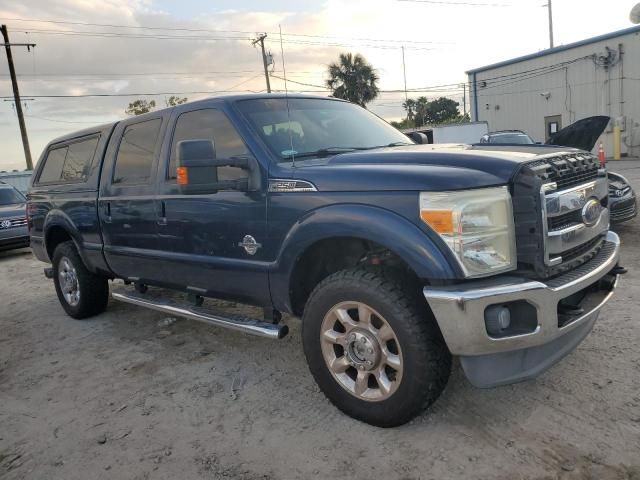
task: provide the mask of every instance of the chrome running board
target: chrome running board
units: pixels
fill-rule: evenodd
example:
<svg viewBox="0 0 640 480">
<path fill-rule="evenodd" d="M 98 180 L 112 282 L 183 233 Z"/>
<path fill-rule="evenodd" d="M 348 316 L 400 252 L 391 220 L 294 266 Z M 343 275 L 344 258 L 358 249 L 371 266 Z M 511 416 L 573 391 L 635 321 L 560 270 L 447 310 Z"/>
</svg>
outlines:
<svg viewBox="0 0 640 480">
<path fill-rule="evenodd" d="M 135 292 L 120 292 L 112 292 L 112 297 L 116 300 L 147 308 L 165 313 L 190 319 L 202 322 L 210 325 L 222 327 L 258 336 L 274 339 L 281 339 L 287 335 L 289 328 L 285 325 L 279 325 L 240 316 L 233 316 L 225 317 L 214 314 L 201 307 L 181 305 L 173 301 L 156 298 Z"/>
</svg>

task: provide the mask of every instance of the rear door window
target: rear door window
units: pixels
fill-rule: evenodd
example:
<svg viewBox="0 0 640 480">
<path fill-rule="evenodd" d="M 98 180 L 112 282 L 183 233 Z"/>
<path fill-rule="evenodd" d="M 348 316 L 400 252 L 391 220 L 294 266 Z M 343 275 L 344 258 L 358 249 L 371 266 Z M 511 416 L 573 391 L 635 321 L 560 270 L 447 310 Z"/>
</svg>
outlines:
<svg viewBox="0 0 640 480">
<path fill-rule="evenodd" d="M 149 182 L 155 155 L 156 148 L 162 120 L 159 118 L 129 125 L 125 128 L 116 158 L 112 184 L 144 184 Z"/>
<path fill-rule="evenodd" d="M 68 146 L 63 147 L 50 150 L 47 156 L 38 180 L 38 183 L 55 183 L 60 181 L 62 169 L 66 158 Z"/>
<path fill-rule="evenodd" d="M 89 138 L 73 142 L 67 145 L 50 150 L 46 158 L 42 171 L 37 182 L 41 184 L 52 183 L 57 183 L 61 184 L 86 182 L 90 170 L 100 136 L 94 136 Z"/>
<path fill-rule="evenodd" d="M 85 181 L 89 175 L 89 171 L 92 165 L 99 139 L 97 136 L 86 140 L 73 143 L 68 146 L 66 158 L 61 173 L 61 179 L 66 182 L 76 182 Z"/>
</svg>

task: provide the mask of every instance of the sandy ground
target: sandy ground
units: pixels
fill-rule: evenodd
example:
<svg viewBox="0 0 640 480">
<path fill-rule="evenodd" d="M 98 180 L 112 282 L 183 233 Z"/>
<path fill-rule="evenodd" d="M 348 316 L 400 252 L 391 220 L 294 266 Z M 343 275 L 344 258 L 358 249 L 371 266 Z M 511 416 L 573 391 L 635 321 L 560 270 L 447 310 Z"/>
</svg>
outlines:
<svg viewBox="0 0 640 480">
<path fill-rule="evenodd" d="M 640 479 L 640 254 L 638 219 L 618 230 L 624 242 L 623 264 L 630 269 L 613 300 L 607 305 L 593 333 L 565 360 L 535 381 L 488 390 L 473 389 L 457 364 L 443 396 L 432 408 L 407 426 L 388 430 L 371 427 L 348 418 L 332 407 L 315 385 L 307 369 L 301 348 L 299 320 L 287 319 L 293 332 L 283 341 L 271 341 L 181 320 L 167 327 L 161 323 L 166 315 L 111 301 L 107 312 L 88 321 L 72 321 L 59 307 L 52 283 L 41 274 L 43 266 L 26 251 L 0 254 L 0 479 L 199 479 L 388 478 L 395 479 L 492 478 L 507 479 Z M 622 162 L 613 168 L 629 176 L 640 192 L 640 163 Z M 235 311 L 243 308 L 220 302 L 219 307 Z"/>
</svg>

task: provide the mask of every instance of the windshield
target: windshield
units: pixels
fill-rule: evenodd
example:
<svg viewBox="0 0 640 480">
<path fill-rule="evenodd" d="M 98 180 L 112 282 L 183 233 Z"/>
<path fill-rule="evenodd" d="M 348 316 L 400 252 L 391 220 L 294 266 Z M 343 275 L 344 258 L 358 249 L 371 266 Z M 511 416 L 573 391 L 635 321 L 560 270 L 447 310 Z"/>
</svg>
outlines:
<svg viewBox="0 0 640 480">
<path fill-rule="evenodd" d="M 15 189 L 11 188 L 0 188 L 0 205 L 7 205 L 24 203 L 25 199 L 23 195 Z"/>
<path fill-rule="evenodd" d="M 502 134 L 492 135 L 490 138 L 490 143 L 505 144 L 534 144 L 533 140 L 527 135 L 523 133 L 511 133 L 507 134 Z"/>
<path fill-rule="evenodd" d="M 414 144 L 411 140 L 393 127 L 365 109 L 350 103 L 335 100 L 290 98 L 287 113 L 287 102 L 285 98 L 242 100 L 238 104 L 241 111 L 268 146 L 279 162 L 291 162 L 298 158 L 326 157 L 355 150 L 360 150 L 388 146 Z"/>
</svg>

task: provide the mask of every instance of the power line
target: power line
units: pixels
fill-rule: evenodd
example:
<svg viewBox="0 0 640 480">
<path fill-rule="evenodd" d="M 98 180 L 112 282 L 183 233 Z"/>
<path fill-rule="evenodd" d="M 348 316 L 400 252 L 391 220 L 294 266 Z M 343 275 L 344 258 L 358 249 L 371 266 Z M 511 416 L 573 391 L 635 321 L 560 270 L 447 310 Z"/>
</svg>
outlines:
<svg viewBox="0 0 640 480">
<path fill-rule="evenodd" d="M 194 77 L 219 76 L 225 77 L 244 76 L 247 74 L 258 74 L 263 72 L 253 70 L 238 71 L 209 71 L 203 72 L 199 71 L 187 72 L 129 72 L 124 71 L 118 73 L 108 72 L 99 72 L 93 73 L 85 72 L 67 73 L 47 72 L 31 73 L 27 72 L 23 73 L 16 73 L 21 77 L 59 77 L 63 78 L 78 77 L 116 77 L 153 76 L 155 77 L 168 75 Z M 293 71 L 287 75 L 295 75 L 316 76 L 323 75 L 327 72 L 321 71 Z M 9 74 L 0 73 L 0 77 L 7 77 Z"/>
<path fill-rule="evenodd" d="M 228 30 L 189 28 L 143 26 L 91 23 L 40 19 L 6 18 L 5 21 L 12 21 L 59 24 L 87 26 L 93 26 L 113 28 L 121 28 L 151 30 L 180 31 L 206 33 L 233 33 L 240 34 L 255 35 L 255 32 L 236 30 Z M 385 42 L 403 44 L 448 44 L 449 42 L 430 41 L 422 40 L 388 39 L 374 38 L 344 37 L 325 35 L 318 35 L 294 33 L 287 33 L 282 35 L 285 37 L 326 38 L 337 40 L 366 41 L 371 42 Z M 279 32 L 264 32 L 276 36 Z"/>
<path fill-rule="evenodd" d="M 511 4 L 490 3 L 470 2 L 454 2 L 442 0 L 396 0 L 401 2 L 420 3 L 440 5 L 453 6 L 471 6 L 494 7 L 511 7 L 515 5 Z"/>
<path fill-rule="evenodd" d="M 46 121 L 58 123 L 73 124 L 88 124 L 95 125 L 100 122 L 95 122 L 73 121 L 69 121 L 56 119 L 52 119 L 35 115 L 31 114 L 27 114 L 29 115 L 24 115 L 29 118 L 33 118 Z"/>
<path fill-rule="evenodd" d="M 68 95 L 64 94 L 58 95 L 30 95 L 31 98 L 46 98 L 50 99 L 57 98 L 91 98 L 114 97 L 125 97 L 148 96 L 180 95 L 204 95 L 224 93 L 259 93 L 249 90 L 219 90 L 215 91 L 200 91 L 178 92 L 174 91 L 170 92 L 158 92 L 120 93 L 105 93 L 101 94 L 95 93 L 86 94 Z M 0 96 L 0 99 L 8 99 L 13 98 L 12 96 Z"/>
<path fill-rule="evenodd" d="M 27 33 L 31 33 L 39 35 L 69 36 L 102 38 L 129 39 L 176 40 L 189 41 L 250 41 L 252 37 L 224 36 L 179 35 L 159 34 L 137 34 L 131 33 L 109 32 L 78 31 L 70 30 L 54 30 L 30 29 Z M 326 42 L 305 40 L 297 40 L 287 39 L 282 42 L 288 44 L 334 47 L 389 49 L 401 49 L 401 44 L 386 45 L 380 44 Z M 435 48 L 414 46 L 405 46 L 406 49 L 415 50 L 433 50 Z"/>
</svg>

